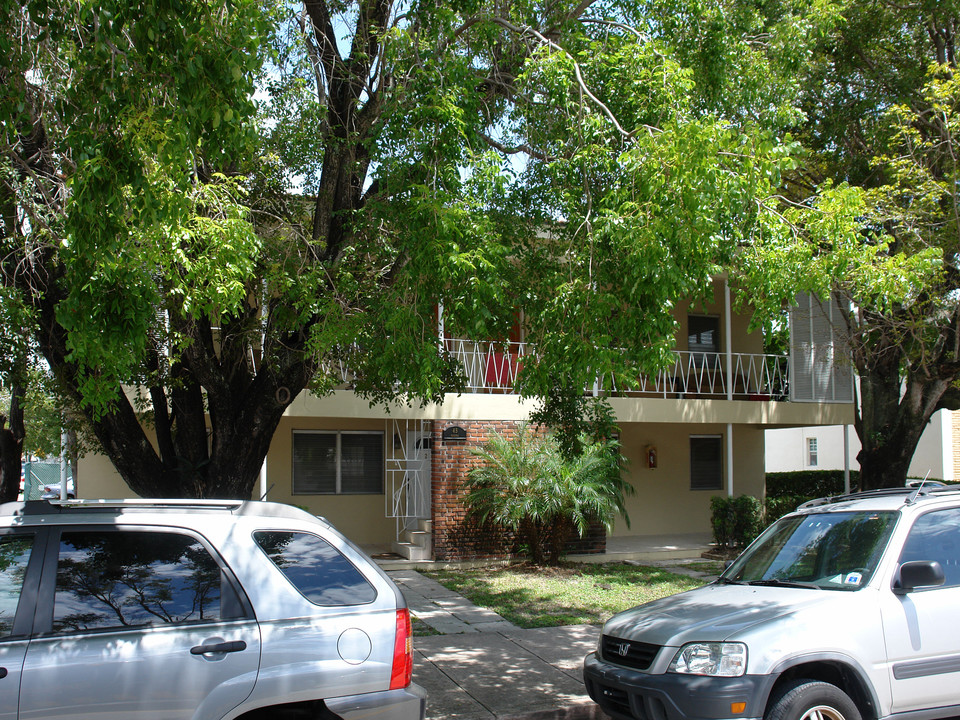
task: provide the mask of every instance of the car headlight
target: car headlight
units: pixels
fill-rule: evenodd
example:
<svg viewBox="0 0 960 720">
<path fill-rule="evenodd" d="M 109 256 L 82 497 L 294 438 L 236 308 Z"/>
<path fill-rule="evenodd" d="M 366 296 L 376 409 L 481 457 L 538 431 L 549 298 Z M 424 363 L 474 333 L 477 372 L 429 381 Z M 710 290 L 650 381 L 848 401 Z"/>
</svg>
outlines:
<svg viewBox="0 0 960 720">
<path fill-rule="evenodd" d="M 746 672 L 747 652 L 746 644 L 740 643 L 689 643 L 681 648 L 669 666 L 669 672 L 681 674 L 701 675 L 717 677 L 740 677 Z"/>
</svg>

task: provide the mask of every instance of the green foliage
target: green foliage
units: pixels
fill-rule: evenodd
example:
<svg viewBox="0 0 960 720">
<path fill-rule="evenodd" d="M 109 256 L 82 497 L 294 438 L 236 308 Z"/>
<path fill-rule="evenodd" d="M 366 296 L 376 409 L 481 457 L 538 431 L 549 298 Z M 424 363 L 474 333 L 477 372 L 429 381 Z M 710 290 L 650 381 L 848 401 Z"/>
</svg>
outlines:
<svg viewBox="0 0 960 720">
<path fill-rule="evenodd" d="M 772 473 L 766 473 L 766 495 L 764 503 L 764 514 L 765 524 L 769 524 L 785 514 L 794 510 L 800 505 L 812 499 L 842 494 L 844 490 L 844 471 L 816 470 L 797 471 Z M 859 471 L 850 471 L 851 492 L 856 492 L 859 486 L 860 476 Z"/>
<path fill-rule="evenodd" d="M 840 470 L 806 470 L 802 471 L 766 473 L 766 497 L 771 498 L 779 498 L 787 496 L 801 496 L 810 499 L 840 494 L 844 492 L 844 472 Z M 850 471 L 850 478 L 851 491 L 856 491 L 859 483 L 859 471 Z"/>
<path fill-rule="evenodd" d="M 843 308 L 856 308 L 838 324 L 860 378 L 861 403 L 858 423 L 865 488 L 902 485 L 922 430 L 935 410 L 956 405 L 955 390 L 960 367 L 954 336 L 960 312 L 960 277 L 954 263 L 960 244 L 957 144 L 960 101 L 955 28 L 960 15 L 957 1 L 898 5 L 876 0 L 849 0 L 836 4 L 796 73 L 795 96 L 804 115 L 791 131 L 805 149 L 796 166 L 785 173 L 781 201 L 771 199 L 787 222 L 755 234 L 737 258 L 736 269 L 745 296 L 755 306 L 757 323 L 770 323 L 800 291 L 839 297 Z"/>
<path fill-rule="evenodd" d="M 592 522 L 600 522 L 610 531 L 617 516 L 623 516 L 626 522 L 625 497 L 634 491 L 621 477 L 619 455 L 616 443 L 583 441 L 583 453 L 571 459 L 564 456 L 553 436 L 539 433 L 522 423 L 511 437 L 492 433 L 486 445 L 471 451 L 484 463 L 471 470 L 465 482 L 466 492 L 463 501 L 470 513 L 480 521 L 502 526 L 522 534 L 535 563 L 542 563 L 545 548 L 553 563 L 559 562 L 570 531 L 574 530 L 583 538 Z"/>
<path fill-rule="evenodd" d="M 6 322 L 21 320 L 131 487 L 146 494 L 248 495 L 284 408 L 305 388 L 321 394 L 341 385 L 347 367 L 353 390 L 374 402 L 430 402 L 463 389 L 467 378 L 446 340 L 504 341 L 519 317 L 523 337 L 536 351 L 524 358 L 516 389 L 538 400 L 572 462 L 584 428 L 595 438 L 611 438 L 610 424 L 581 402 L 586 388 L 629 387 L 670 360 L 676 329 L 672 311 L 679 298 L 705 298 L 712 281 L 755 236 L 776 237 L 785 215 L 772 202 L 799 149 L 782 129 L 796 118 L 797 71 L 836 21 L 834 3 L 619 0 L 601 3 L 559 2 L 312 2 L 296 8 L 276 1 L 68 2 L 61 0 L 2 1 L 0 75 L 0 196 L 5 300 L 12 298 Z M 133 406 L 123 387 L 145 387 Z M 437 337 L 439 307 L 443 308 L 445 338 Z M 6 328 L 0 342 L 14 342 L 16 333 Z"/>
<path fill-rule="evenodd" d="M 715 544 L 722 549 L 742 549 L 756 538 L 763 526 L 763 506 L 759 499 L 746 495 L 734 498 L 715 496 L 711 498 L 711 523 Z"/>
<path fill-rule="evenodd" d="M 51 389 L 50 379 L 37 370 L 33 370 L 25 383 L 26 391 L 23 403 L 25 433 L 23 453 L 42 458 L 59 456 L 61 448 L 61 429 L 67 425 L 61 406 Z M 7 415 L 10 404 L 11 389 L 0 383 L 0 414 Z"/>
</svg>

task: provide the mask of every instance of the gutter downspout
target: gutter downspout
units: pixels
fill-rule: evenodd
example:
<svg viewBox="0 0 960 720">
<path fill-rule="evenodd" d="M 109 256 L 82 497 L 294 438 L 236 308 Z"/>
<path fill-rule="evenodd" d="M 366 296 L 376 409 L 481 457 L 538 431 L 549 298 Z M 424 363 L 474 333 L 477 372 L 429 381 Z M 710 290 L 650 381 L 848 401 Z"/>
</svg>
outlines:
<svg viewBox="0 0 960 720">
<path fill-rule="evenodd" d="M 725 344 L 725 352 L 727 391 L 727 400 L 732 402 L 734 389 L 733 384 L 732 324 L 731 293 L 730 289 L 729 278 L 725 276 L 724 283 Z M 726 430 L 726 456 L 727 494 L 731 499 L 734 495 L 734 486 L 733 423 L 727 423 Z"/>
<path fill-rule="evenodd" d="M 849 457 L 850 453 L 849 436 L 849 425 L 843 425 L 843 443 L 844 465 L 844 494 L 850 494 L 850 461 Z"/>
</svg>

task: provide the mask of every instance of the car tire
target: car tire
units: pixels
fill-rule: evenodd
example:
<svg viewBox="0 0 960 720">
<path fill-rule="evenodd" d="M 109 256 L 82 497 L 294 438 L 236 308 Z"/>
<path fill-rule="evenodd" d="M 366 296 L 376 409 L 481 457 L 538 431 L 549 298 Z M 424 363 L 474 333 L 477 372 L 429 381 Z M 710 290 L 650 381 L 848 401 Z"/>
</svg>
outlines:
<svg viewBox="0 0 960 720">
<path fill-rule="evenodd" d="M 783 688 L 764 716 L 764 720 L 861 720 L 860 711 L 850 697 L 839 688 L 829 683 L 802 679 L 790 683 Z"/>
</svg>

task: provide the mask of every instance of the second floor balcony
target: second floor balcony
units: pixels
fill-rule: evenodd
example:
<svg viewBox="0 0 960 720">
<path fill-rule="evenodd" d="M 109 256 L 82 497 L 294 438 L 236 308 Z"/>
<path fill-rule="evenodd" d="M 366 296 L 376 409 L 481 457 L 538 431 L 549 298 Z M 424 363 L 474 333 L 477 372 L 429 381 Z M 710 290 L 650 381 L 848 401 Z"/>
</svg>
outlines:
<svg viewBox="0 0 960 720">
<path fill-rule="evenodd" d="M 785 355 L 734 353 L 729 354 L 697 351 L 674 351 L 672 364 L 653 374 L 639 375 L 632 387 L 618 387 L 612 378 L 598 378 L 594 387 L 584 388 L 587 394 L 627 397 L 677 399 L 688 398 L 781 401 L 789 399 L 790 379 L 790 357 Z M 463 366 L 467 378 L 466 391 L 474 393 L 511 393 L 525 358 L 533 353 L 533 348 L 525 343 L 497 343 L 447 339 L 444 346 Z"/>
</svg>

